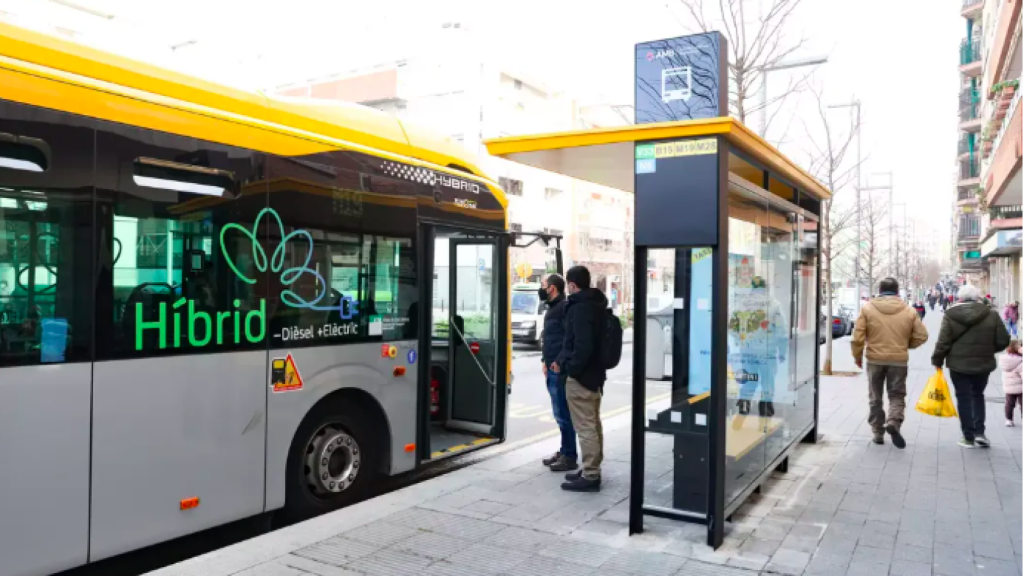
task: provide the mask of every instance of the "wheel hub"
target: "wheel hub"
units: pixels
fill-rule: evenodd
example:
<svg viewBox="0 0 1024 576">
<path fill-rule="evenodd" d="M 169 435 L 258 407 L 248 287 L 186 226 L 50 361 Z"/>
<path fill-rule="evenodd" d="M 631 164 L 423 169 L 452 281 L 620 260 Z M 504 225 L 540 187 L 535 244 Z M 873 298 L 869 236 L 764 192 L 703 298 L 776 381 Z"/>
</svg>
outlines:
<svg viewBox="0 0 1024 576">
<path fill-rule="evenodd" d="M 319 430 L 312 438 L 307 446 L 305 466 L 307 484 L 315 494 L 326 496 L 342 492 L 351 486 L 358 474 L 361 461 L 361 451 L 355 439 L 336 425 L 328 424 Z"/>
</svg>

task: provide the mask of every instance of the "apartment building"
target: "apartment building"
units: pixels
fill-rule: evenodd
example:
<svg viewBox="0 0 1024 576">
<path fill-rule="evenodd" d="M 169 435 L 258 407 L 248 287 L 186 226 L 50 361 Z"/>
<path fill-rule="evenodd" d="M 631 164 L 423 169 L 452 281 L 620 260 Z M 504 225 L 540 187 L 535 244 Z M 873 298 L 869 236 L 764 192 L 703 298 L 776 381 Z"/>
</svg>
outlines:
<svg viewBox="0 0 1024 576">
<path fill-rule="evenodd" d="M 959 59 L 960 86 L 955 208 L 953 217 L 954 239 L 954 263 L 962 280 L 983 287 L 987 285 L 987 264 L 980 254 L 982 206 L 981 179 L 982 79 L 983 68 L 982 57 L 983 30 L 982 15 L 985 0 L 963 0 L 962 13 L 966 23 L 966 34 L 960 45 Z"/>
<path fill-rule="evenodd" d="M 551 88 L 541 79 L 535 78 L 477 48 L 471 28 L 466 23 L 454 22 L 444 25 L 430 45 L 404 59 L 379 63 L 270 89 L 281 96 L 329 99 L 363 104 L 441 133 L 477 154 L 482 168 L 499 182 L 509 197 L 510 229 L 515 232 L 542 232 L 561 235 L 564 262 L 587 265 L 602 288 L 620 304 L 629 294 L 627 283 L 631 283 L 633 207 L 631 194 L 488 156 L 482 141 L 495 137 L 629 123 L 633 117 L 631 107 L 584 103 Z M 514 249 L 510 261 L 514 281 L 538 281 L 553 264 L 553 249 L 538 242 L 527 249 Z M 523 269 L 531 271 L 526 277 L 519 277 Z"/>
<path fill-rule="evenodd" d="M 982 211 L 979 253 L 988 265 L 988 290 L 999 304 L 1021 299 L 1022 191 L 1021 166 L 1022 162 L 1021 93 L 1019 88 L 1021 73 L 1021 0 L 984 0 L 982 9 L 983 41 L 981 81 L 982 95 L 981 197 Z"/>
<path fill-rule="evenodd" d="M 961 280 L 974 283 L 993 295 L 998 303 L 1021 299 L 1020 265 L 1021 247 L 1021 120 L 1019 84 L 1021 72 L 1021 0 L 962 0 L 962 15 L 966 22 L 966 36 L 960 47 L 960 68 L 961 78 L 959 139 L 957 153 L 957 190 L 953 223 L 953 240 L 955 261 Z"/>
</svg>

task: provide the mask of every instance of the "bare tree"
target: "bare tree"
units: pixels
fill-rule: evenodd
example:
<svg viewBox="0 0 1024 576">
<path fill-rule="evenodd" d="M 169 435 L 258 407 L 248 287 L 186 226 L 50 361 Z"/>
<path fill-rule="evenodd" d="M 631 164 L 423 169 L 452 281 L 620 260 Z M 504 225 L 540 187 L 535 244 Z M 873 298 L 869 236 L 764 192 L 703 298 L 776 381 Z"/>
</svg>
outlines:
<svg viewBox="0 0 1024 576">
<path fill-rule="evenodd" d="M 854 122 L 844 129 L 835 129 L 827 117 L 827 107 L 820 89 L 812 89 L 817 107 L 817 114 L 820 125 L 817 130 L 810 130 L 805 122 L 805 130 L 812 147 L 810 167 L 811 173 L 824 183 L 834 196 L 825 202 L 822 221 L 822 266 L 825 277 L 825 290 L 824 299 L 827 309 L 827 316 L 829 323 L 833 314 L 833 279 L 834 262 L 853 242 L 841 241 L 846 231 L 855 221 L 856 207 L 841 209 L 836 204 L 836 195 L 851 183 L 858 167 L 856 158 L 852 163 L 846 161 L 859 128 Z M 822 374 L 832 375 L 833 348 L 832 343 L 832 332 L 830 328 L 825 333 L 826 349 Z"/>
<path fill-rule="evenodd" d="M 736 118 L 745 123 L 748 115 L 760 111 L 767 113 L 761 104 L 753 104 L 749 101 L 758 93 L 765 79 L 765 70 L 773 68 L 804 45 L 805 38 L 790 39 L 785 35 L 787 24 L 801 0 L 717 0 L 707 11 L 704 0 L 679 0 L 700 32 L 720 31 L 725 37 L 730 50 L 729 67 L 731 81 L 729 87 L 729 110 Z M 780 102 L 795 90 L 805 78 L 792 82 L 783 95 L 764 104 L 765 108 Z M 768 115 L 766 127 L 774 115 Z"/>
<path fill-rule="evenodd" d="M 861 238 L 862 246 L 860 262 L 858 263 L 855 258 L 849 260 L 844 257 L 842 265 L 837 262 L 837 268 L 848 274 L 852 274 L 855 266 L 860 266 L 860 275 L 867 283 L 870 289 L 874 289 L 882 274 L 889 268 L 890 258 L 888 253 L 887 206 L 881 202 L 874 202 L 869 198 L 863 198 L 861 205 Z"/>
</svg>

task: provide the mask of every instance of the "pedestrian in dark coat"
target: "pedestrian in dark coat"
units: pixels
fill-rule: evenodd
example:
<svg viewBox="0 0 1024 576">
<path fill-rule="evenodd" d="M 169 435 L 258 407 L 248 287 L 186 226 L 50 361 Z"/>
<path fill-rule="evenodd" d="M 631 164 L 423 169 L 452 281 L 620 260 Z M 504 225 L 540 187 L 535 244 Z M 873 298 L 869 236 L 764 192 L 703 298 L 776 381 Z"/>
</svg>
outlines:
<svg viewBox="0 0 1024 576">
<path fill-rule="evenodd" d="M 991 445 L 985 434 L 985 401 L 984 392 L 990 373 L 997 369 L 996 354 L 1006 349 L 1010 342 L 1010 337 L 998 313 L 986 303 L 977 288 L 967 285 L 960 288 L 958 294 L 959 302 L 948 310 L 943 319 L 939 337 L 932 356 L 932 363 L 937 368 L 948 367 L 957 400 L 957 405 L 963 436 L 958 445 L 966 448 L 987 447 Z"/>
</svg>

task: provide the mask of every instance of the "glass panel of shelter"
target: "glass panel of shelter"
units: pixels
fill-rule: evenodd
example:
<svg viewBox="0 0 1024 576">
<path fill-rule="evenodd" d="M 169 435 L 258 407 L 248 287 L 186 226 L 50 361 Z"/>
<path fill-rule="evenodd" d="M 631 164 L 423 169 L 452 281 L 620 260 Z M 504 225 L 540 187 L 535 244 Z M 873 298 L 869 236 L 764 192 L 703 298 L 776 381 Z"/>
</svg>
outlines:
<svg viewBox="0 0 1024 576">
<path fill-rule="evenodd" d="M 816 279 L 816 222 L 794 206 L 734 189 L 729 196 L 729 241 L 727 307 L 726 471 L 724 484 L 726 507 L 747 495 L 753 483 L 813 422 Z M 644 505 L 706 514 L 707 467 L 698 462 L 707 458 L 707 399 L 711 392 L 712 266 L 713 248 L 651 249 L 648 254 L 647 313 L 645 467 Z M 685 369 L 684 377 L 673 379 L 674 370 Z M 682 320 L 683 331 L 673 329 Z"/>
</svg>

